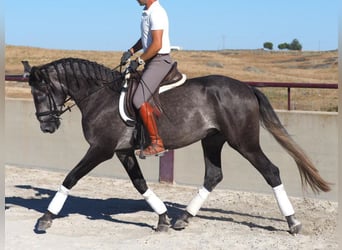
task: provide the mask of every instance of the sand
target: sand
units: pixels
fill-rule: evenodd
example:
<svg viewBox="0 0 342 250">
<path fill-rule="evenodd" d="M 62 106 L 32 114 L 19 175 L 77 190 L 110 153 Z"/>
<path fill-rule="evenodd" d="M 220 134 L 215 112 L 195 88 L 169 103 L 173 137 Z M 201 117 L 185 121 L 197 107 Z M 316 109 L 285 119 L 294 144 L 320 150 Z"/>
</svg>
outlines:
<svg viewBox="0 0 342 250">
<path fill-rule="evenodd" d="M 337 202 L 315 199 L 290 197 L 296 212 L 296 217 L 303 223 L 303 229 L 300 235 L 293 236 L 287 232 L 288 227 L 286 222 L 280 213 L 272 194 L 263 194 L 233 191 L 224 189 L 215 189 L 204 204 L 197 217 L 194 218 L 186 229 L 182 231 L 176 231 L 171 229 L 166 233 L 159 233 L 154 231 L 158 218 L 135 189 L 129 180 L 87 176 L 81 180 L 73 189 L 59 217 L 55 219 L 51 228 L 44 234 L 35 234 L 34 229 L 36 221 L 46 209 L 52 196 L 64 179 L 66 173 L 10 166 L 6 166 L 5 173 L 5 183 L 6 207 L 5 211 L 6 231 L 5 249 L 84 249 L 100 250 L 111 249 L 218 249 L 311 249 L 338 249 L 338 241 L 336 236 L 337 218 Z M 173 221 L 177 218 L 197 191 L 197 187 L 190 186 L 161 184 L 148 182 L 149 186 L 167 205 L 169 214 Z"/>
</svg>

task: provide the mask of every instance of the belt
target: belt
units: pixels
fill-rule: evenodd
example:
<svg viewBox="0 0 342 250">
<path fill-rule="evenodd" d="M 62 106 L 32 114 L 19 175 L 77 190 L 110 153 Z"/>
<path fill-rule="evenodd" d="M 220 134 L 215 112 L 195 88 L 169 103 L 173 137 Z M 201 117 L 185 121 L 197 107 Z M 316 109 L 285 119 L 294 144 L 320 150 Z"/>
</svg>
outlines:
<svg viewBox="0 0 342 250">
<path fill-rule="evenodd" d="M 164 56 L 168 56 L 170 54 L 168 53 L 160 53 L 156 55 L 148 60 L 145 61 L 145 64 L 147 64 L 152 60 L 154 59 L 152 58 Z"/>
</svg>

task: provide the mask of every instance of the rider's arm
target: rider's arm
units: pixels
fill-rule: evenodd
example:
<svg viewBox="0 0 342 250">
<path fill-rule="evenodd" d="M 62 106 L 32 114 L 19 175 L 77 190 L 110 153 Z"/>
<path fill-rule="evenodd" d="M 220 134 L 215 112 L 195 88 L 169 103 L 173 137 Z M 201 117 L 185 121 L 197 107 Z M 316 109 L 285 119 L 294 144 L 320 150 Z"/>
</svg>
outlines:
<svg viewBox="0 0 342 250">
<path fill-rule="evenodd" d="M 163 30 L 153 30 L 151 31 L 152 37 L 152 43 L 140 57 L 143 61 L 146 61 L 152 58 L 157 55 L 159 51 L 162 47 L 162 44 Z"/>
<path fill-rule="evenodd" d="M 142 42 L 140 38 L 134 45 L 133 47 L 128 50 L 131 52 L 131 55 L 135 54 L 136 52 L 142 49 Z"/>
</svg>

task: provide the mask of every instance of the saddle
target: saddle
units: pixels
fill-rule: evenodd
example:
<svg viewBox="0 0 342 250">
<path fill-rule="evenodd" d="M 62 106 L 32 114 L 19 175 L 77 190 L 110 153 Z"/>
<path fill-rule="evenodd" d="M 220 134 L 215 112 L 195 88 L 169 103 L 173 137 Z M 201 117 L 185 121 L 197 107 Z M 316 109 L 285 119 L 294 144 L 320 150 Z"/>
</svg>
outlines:
<svg viewBox="0 0 342 250">
<path fill-rule="evenodd" d="M 122 89 L 119 105 L 123 106 L 119 108 L 121 116 L 127 125 L 131 126 L 135 126 L 137 114 L 136 113 L 137 111 L 133 104 L 133 97 L 138 86 L 141 76 L 139 72 L 131 73 L 127 87 L 124 86 Z M 148 101 L 153 102 L 155 106 L 159 106 L 159 94 L 181 85 L 185 82 L 186 76 L 178 71 L 177 62 L 174 62 L 170 70 L 159 85 L 159 86 L 156 90 Z"/>
</svg>

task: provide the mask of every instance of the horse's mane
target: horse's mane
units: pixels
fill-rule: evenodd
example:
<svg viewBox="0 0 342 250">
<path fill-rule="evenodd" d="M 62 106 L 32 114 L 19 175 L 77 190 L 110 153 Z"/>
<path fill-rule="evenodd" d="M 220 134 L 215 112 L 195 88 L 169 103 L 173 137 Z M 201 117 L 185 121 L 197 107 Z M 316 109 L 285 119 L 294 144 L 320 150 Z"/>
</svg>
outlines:
<svg viewBox="0 0 342 250">
<path fill-rule="evenodd" d="M 51 82 L 51 78 L 50 73 L 54 71 L 57 73 L 58 79 L 61 82 L 66 82 L 75 81 L 79 86 L 82 79 L 83 79 L 92 84 L 101 85 L 105 83 L 110 83 L 121 77 L 121 73 L 96 62 L 90 61 L 85 59 L 77 58 L 63 58 L 40 66 L 32 67 L 30 78 L 33 77 L 38 81 L 43 79 L 47 82 Z"/>
</svg>

